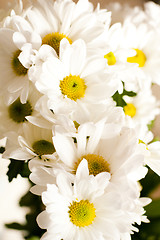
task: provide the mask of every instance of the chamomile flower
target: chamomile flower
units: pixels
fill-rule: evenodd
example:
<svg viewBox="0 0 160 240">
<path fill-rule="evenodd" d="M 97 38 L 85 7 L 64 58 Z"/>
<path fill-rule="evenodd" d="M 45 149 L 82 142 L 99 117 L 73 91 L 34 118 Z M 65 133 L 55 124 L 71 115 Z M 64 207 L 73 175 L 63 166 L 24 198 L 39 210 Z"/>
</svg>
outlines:
<svg viewBox="0 0 160 240">
<path fill-rule="evenodd" d="M 104 42 L 103 39 L 98 37 L 103 34 L 109 25 L 110 24 L 111 14 L 104 10 L 100 10 L 99 6 L 94 11 L 92 3 L 88 2 L 88 0 L 78 0 L 77 4 L 70 0 L 56 1 L 50 1 L 38 0 L 27 12 L 27 19 L 30 23 L 34 31 L 39 34 L 42 39 L 42 44 L 46 44 L 51 46 L 59 56 L 59 46 L 60 42 L 63 38 L 67 38 L 70 43 L 72 43 L 76 40 L 82 38 L 91 48 L 95 47 L 102 46 Z"/>
<path fill-rule="evenodd" d="M 50 100 L 50 108 L 56 113 L 63 113 L 67 114 L 73 111 L 77 108 L 79 103 L 85 104 L 85 102 L 98 103 L 102 102 L 108 97 L 112 96 L 117 89 L 116 79 L 114 78 L 113 74 L 109 75 L 104 73 L 105 59 L 97 58 L 97 56 L 93 57 L 88 56 L 86 52 L 86 46 L 84 40 L 77 40 L 71 46 L 65 38 L 61 42 L 60 58 L 58 58 L 53 55 L 48 57 L 48 58 L 42 65 L 42 72 L 36 80 L 35 84 L 38 90 L 44 94 L 47 95 Z"/>
<path fill-rule="evenodd" d="M 30 84 L 30 88 L 28 97 L 26 103 L 21 103 L 20 98 L 18 98 L 10 104 L 8 106 L 5 102 L 5 100 L 3 96 L 1 96 L 0 107 L 1 122 L 0 131 L 2 135 L 3 133 L 4 137 L 6 133 L 10 131 L 15 131 L 19 134 L 22 132 L 23 124 L 27 122 L 26 116 L 32 116 L 36 114 L 36 112 L 34 108 L 36 103 L 40 97 L 41 95 L 31 83 Z"/>
<path fill-rule="evenodd" d="M 127 21 L 127 22 L 123 24 L 123 30 L 124 34 L 123 41 L 123 45 L 124 47 L 132 49 L 134 52 L 133 56 L 131 57 L 128 56 L 127 61 L 130 63 L 136 63 L 140 70 L 142 74 L 144 74 L 143 78 L 139 75 L 139 71 L 136 73 L 138 73 L 137 78 L 138 78 L 140 82 L 141 88 L 143 88 L 147 85 L 149 86 L 150 82 L 156 83 L 159 84 L 159 66 L 160 62 L 159 57 L 160 52 L 159 41 L 159 35 L 149 24 L 145 23 L 133 24 L 132 21 Z"/>
<path fill-rule="evenodd" d="M 152 120 L 154 120 L 157 115 L 159 114 L 160 110 L 159 103 L 153 95 L 150 89 L 145 89 L 147 90 L 142 90 L 138 92 L 136 96 L 132 97 L 125 96 L 123 97 L 126 103 L 126 104 L 123 108 L 126 118 L 130 118 L 131 120 L 131 125 L 132 123 L 134 127 L 139 124 L 143 124 L 145 125 L 149 124 Z"/>
<path fill-rule="evenodd" d="M 96 175 L 102 172 L 108 172 L 112 174 L 111 180 L 117 182 L 118 185 L 123 177 L 134 173 L 136 169 L 140 169 L 139 173 L 141 174 L 141 171 L 146 174 L 146 171 L 143 171 L 143 156 L 141 152 L 141 149 L 138 143 L 133 130 L 124 128 L 113 136 L 113 133 L 110 135 L 108 131 L 107 124 L 106 125 L 100 122 L 95 125 L 86 123 L 78 128 L 78 132 L 75 138 L 68 137 L 63 135 L 56 132 L 53 138 L 54 147 L 60 159 L 66 166 L 70 168 L 70 172 L 76 173 L 78 166 L 83 159 L 87 159 L 90 174 Z M 114 128 L 112 125 L 110 128 Z M 136 175 L 136 180 L 138 177 Z"/>
<path fill-rule="evenodd" d="M 16 144 L 14 151 L 13 148 L 14 144 L 13 142 L 12 149 L 12 150 L 9 157 L 12 158 L 19 160 L 32 160 L 32 164 L 30 161 L 31 170 L 37 163 L 37 165 L 41 165 L 45 164 L 50 165 L 55 158 L 54 153 L 55 153 L 55 149 L 52 140 L 52 130 L 41 128 L 40 128 L 29 123 L 24 125 L 23 126 L 23 134 L 19 135 L 17 135 L 17 139 L 19 146 L 18 148 Z M 10 138 L 8 138 L 8 142 L 14 140 Z M 8 151 L 9 153 L 9 148 Z"/>
<path fill-rule="evenodd" d="M 21 50 L 15 45 L 13 41 L 13 37 L 14 31 L 9 29 L 1 29 L 0 32 L 0 63 L 1 61 L 0 67 L 1 75 L 0 77 L 1 89 L 0 93 L 2 94 L 5 92 L 7 97 L 13 96 L 14 100 L 18 97 L 20 97 L 20 100 L 23 104 L 26 101 L 29 89 L 29 81 L 27 73 L 28 69 L 24 67 L 21 63 L 18 58 L 21 52 Z"/>
<path fill-rule="evenodd" d="M 125 84 L 127 81 L 127 85 L 132 84 L 137 85 L 135 77 L 133 73 L 138 70 L 137 66 L 132 64 L 132 65 L 127 62 L 127 57 L 133 55 L 133 53 L 131 49 L 126 49 L 122 44 L 122 39 L 123 33 L 122 28 L 120 23 L 116 23 L 111 26 L 108 30 L 108 31 L 106 39 L 107 46 L 105 50 L 104 58 L 106 59 L 106 67 L 105 72 L 110 73 L 114 73 L 119 80 L 119 87 L 118 91 L 121 93 L 123 91 L 123 87 L 122 80 Z"/>
<path fill-rule="evenodd" d="M 108 239 L 119 240 L 122 234 L 127 234 L 132 223 L 135 224 L 134 220 L 130 218 L 129 214 L 123 209 L 122 196 L 116 186 L 115 186 L 109 182 L 110 177 L 110 173 L 99 173 L 97 176 L 89 175 L 89 171 L 87 161 L 83 160 L 78 167 L 77 172 L 74 178 L 62 172 L 57 175 L 56 184 L 47 184 L 47 191 L 42 193 L 42 198 L 43 202 L 46 206 L 46 210 L 38 216 L 37 221 L 40 227 L 47 229 L 47 232 L 40 238 L 44 240 L 55 239 L 63 239 L 67 240 L 72 239 L 101 239 L 103 240 Z M 144 213 L 143 208 L 136 204 L 140 211 L 135 210 L 135 214 L 138 213 L 140 219 Z"/>
</svg>

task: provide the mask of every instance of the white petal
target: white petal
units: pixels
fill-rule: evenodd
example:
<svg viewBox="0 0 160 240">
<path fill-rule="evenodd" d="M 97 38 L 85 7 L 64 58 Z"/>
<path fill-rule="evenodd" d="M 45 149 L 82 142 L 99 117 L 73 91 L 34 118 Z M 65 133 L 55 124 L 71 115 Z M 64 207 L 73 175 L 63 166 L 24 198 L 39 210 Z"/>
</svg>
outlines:
<svg viewBox="0 0 160 240">
<path fill-rule="evenodd" d="M 57 135 L 53 137 L 53 141 L 55 149 L 61 160 L 62 161 L 67 165 L 71 167 L 73 167 L 73 164 L 76 158 L 76 151 L 75 146 L 72 139 L 70 139 L 60 134 L 55 134 Z"/>
</svg>

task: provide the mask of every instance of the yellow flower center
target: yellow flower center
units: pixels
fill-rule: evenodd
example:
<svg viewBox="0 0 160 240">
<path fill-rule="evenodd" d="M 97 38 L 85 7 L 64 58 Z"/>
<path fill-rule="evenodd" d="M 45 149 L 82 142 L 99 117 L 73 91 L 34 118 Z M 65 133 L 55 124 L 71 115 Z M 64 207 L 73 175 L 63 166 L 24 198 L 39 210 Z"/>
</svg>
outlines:
<svg viewBox="0 0 160 240">
<path fill-rule="evenodd" d="M 96 216 L 95 211 L 94 205 L 87 200 L 82 200 L 78 202 L 74 201 L 70 204 L 68 214 L 69 212 L 70 221 L 75 225 L 79 227 L 83 227 L 88 226 L 93 222 Z"/>
<path fill-rule="evenodd" d="M 28 70 L 28 69 L 25 68 L 21 63 L 18 58 L 19 54 L 20 56 L 21 51 L 19 50 L 17 50 L 17 51 L 13 53 L 13 56 L 11 61 L 11 65 L 14 72 L 17 76 L 19 76 L 26 75 Z"/>
<path fill-rule="evenodd" d="M 146 57 L 143 51 L 138 49 L 133 49 L 136 51 L 136 55 L 132 57 L 128 57 L 127 60 L 128 62 L 133 63 L 138 63 L 139 65 L 139 67 L 143 67 L 145 64 L 147 58 Z"/>
<path fill-rule="evenodd" d="M 116 62 L 116 58 L 114 54 L 112 53 L 114 52 L 110 52 L 103 57 L 106 58 L 108 61 L 108 65 L 114 65 Z"/>
<path fill-rule="evenodd" d="M 32 146 L 33 149 L 36 154 L 40 156 L 44 155 L 53 154 L 55 151 L 54 145 L 50 142 L 45 140 L 41 140 L 34 142 Z"/>
<path fill-rule="evenodd" d="M 131 116 L 129 117 L 134 117 L 136 114 L 136 108 L 132 103 L 128 103 L 125 107 L 124 105 L 124 108 L 123 108 L 126 115 Z"/>
<path fill-rule="evenodd" d="M 76 101 L 76 100 L 81 98 L 84 97 L 86 86 L 84 80 L 78 76 L 74 75 L 68 75 L 70 76 L 66 76 L 63 80 L 60 81 L 60 89 L 62 93 L 62 94 L 66 96 L 72 100 Z"/>
<path fill-rule="evenodd" d="M 72 40 L 65 35 L 65 34 L 57 32 L 53 33 L 50 33 L 43 37 L 42 42 L 42 44 L 46 44 L 51 46 L 56 52 L 59 57 L 59 53 L 60 41 L 64 38 L 65 38 L 70 42 L 68 43 L 72 44 Z"/>
<path fill-rule="evenodd" d="M 108 172 L 110 171 L 109 164 L 102 156 L 95 154 L 86 154 L 88 155 L 84 155 L 79 159 L 78 160 L 75 164 L 75 173 L 77 169 L 79 164 L 83 159 L 84 157 L 87 160 L 88 164 L 89 174 L 92 175 L 96 176 L 98 174 L 102 172 Z"/>
</svg>

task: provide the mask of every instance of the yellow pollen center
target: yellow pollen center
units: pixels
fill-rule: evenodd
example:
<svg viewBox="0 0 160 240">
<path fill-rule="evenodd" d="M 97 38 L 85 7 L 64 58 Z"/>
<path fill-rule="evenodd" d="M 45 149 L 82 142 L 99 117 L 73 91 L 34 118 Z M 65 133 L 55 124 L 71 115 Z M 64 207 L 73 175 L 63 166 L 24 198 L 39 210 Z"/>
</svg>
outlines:
<svg viewBox="0 0 160 240">
<path fill-rule="evenodd" d="M 74 201 L 70 204 L 68 214 L 69 212 L 70 221 L 75 225 L 79 227 L 83 227 L 88 226 L 93 222 L 96 216 L 95 211 L 94 205 L 87 200 L 82 200 L 78 202 Z"/>
<path fill-rule="evenodd" d="M 125 114 L 131 117 L 134 117 L 136 114 L 136 108 L 132 103 L 128 103 L 125 107 L 124 105 L 124 110 Z"/>
<path fill-rule="evenodd" d="M 86 154 L 88 155 L 84 155 L 79 159 L 78 160 L 75 164 L 75 173 L 77 169 L 80 162 L 84 159 L 86 159 L 88 163 L 89 174 L 92 175 L 96 176 L 98 174 L 102 172 L 110 172 L 109 164 L 102 156 L 95 154 Z"/>
<path fill-rule="evenodd" d="M 81 98 L 84 97 L 85 92 L 86 88 L 86 86 L 84 80 L 78 76 L 74 75 L 68 75 L 70 76 L 66 76 L 64 79 L 60 81 L 60 85 L 59 86 L 62 93 L 62 94 L 66 96 L 72 100 L 76 101 L 76 100 Z"/>
<path fill-rule="evenodd" d="M 138 63 L 139 65 L 139 67 L 143 67 L 144 66 L 147 59 L 143 51 L 138 49 L 133 49 L 136 51 L 136 55 L 132 57 L 128 57 L 127 60 L 128 62 L 133 63 Z"/>
<path fill-rule="evenodd" d="M 28 69 L 24 67 L 21 63 L 18 58 L 21 52 L 21 50 L 18 50 L 14 52 L 13 55 L 11 62 L 11 65 L 14 72 L 17 76 L 23 76 L 27 74 Z"/>
<path fill-rule="evenodd" d="M 43 37 L 42 42 L 42 44 L 46 44 L 51 46 L 56 52 L 59 57 L 59 53 L 60 41 L 64 38 L 65 38 L 70 42 L 68 43 L 72 44 L 72 40 L 65 35 L 65 34 L 57 32 L 53 33 L 50 33 Z"/>
<path fill-rule="evenodd" d="M 114 52 L 110 52 L 103 57 L 106 58 L 108 61 L 108 65 L 114 65 L 116 62 L 116 58 L 114 54 L 112 53 Z"/>
</svg>

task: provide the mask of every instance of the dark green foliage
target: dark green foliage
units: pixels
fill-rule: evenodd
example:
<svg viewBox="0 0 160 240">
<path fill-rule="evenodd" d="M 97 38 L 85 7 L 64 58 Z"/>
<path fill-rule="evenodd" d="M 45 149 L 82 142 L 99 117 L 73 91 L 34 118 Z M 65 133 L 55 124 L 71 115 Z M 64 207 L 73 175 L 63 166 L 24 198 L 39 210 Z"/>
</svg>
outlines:
<svg viewBox="0 0 160 240">
<path fill-rule="evenodd" d="M 150 223 L 142 223 L 139 227 L 138 225 L 139 231 L 139 232 L 132 235 L 132 240 L 160 240 L 160 199 L 155 199 L 157 200 L 153 200 L 150 204 L 145 207 L 146 213 L 147 216 L 150 221 Z M 160 177 L 156 174 L 150 169 L 149 169 L 148 173 L 145 178 L 141 180 L 141 184 L 143 188 L 141 194 L 142 197 L 150 196 L 150 195 L 153 191 L 155 189 L 159 186 L 160 186 Z"/>
<path fill-rule="evenodd" d="M 5 149 L 4 147 L 0 147 L 0 154 L 4 154 L 2 153 L 6 150 Z"/>
<path fill-rule="evenodd" d="M 117 106 L 119 106 L 123 107 L 127 104 L 126 103 L 123 98 L 125 95 L 131 97 L 133 97 L 137 95 L 135 92 L 131 91 L 126 91 L 124 88 L 122 94 L 119 94 L 118 90 L 112 97 L 114 101 L 115 101 Z"/>
<path fill-rule="evenodd" d="M 18 230 L 23 231 L 24 237 L 25 239 L 32 240 L 39 240 L 45 231 L 39 228 L 38 223 L 37 225 L 36 219 L 38 214 L 43 211 L 43 205 L 40 197 L 35 195 L 30 192 L 28 192 L 20 199 L 19 204 L 22 207 L 28 207 L 30 210 L 28 214 L 26 214 L 26 222 L 25 224 L 15 223 L 17 222 L 6 224 L 6 227 Z"/>
<path fill-rule="evenodd" d="M 20 174 L 23 177 L 28 177 L 30 172 L 29 171 L 28 167 L 28 163 L 27 163 L 24 161 L 17 160 L 13 159 L 10 159 L 11 161 L 8 168 L 8 172 L 7 173 L 9 182 L 10 182 Z"/>
</svg>

